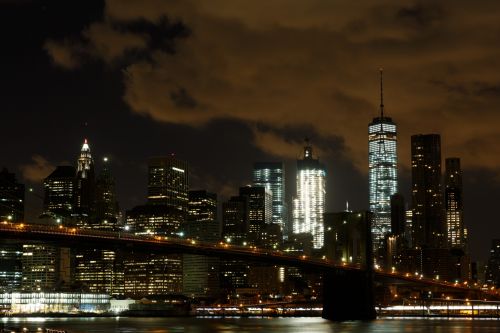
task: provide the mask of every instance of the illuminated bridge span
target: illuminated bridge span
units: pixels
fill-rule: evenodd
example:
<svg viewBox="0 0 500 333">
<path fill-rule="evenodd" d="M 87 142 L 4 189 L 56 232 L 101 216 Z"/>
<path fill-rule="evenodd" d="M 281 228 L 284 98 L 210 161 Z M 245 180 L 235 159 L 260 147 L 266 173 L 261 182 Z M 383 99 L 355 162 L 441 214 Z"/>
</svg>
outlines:
<svg viewBox="0 0 500 333">
<path fill-rule="evenodd" d="M 111 232 L 72 228 L 10 223 L 2 222 L 0 226 L 0 234 L 2 239 L 36 240 L 55 242 L 60 246 L 76 247 L 80 246 L 111 249 L 119 249 L 137 252 L 198 254 L 231 259 L 235 259 L 279 265 L 296 267 L 325 274 L 324 308 L 330 309 L 328 302 L 342 304 L 343 312 L 350 313 L 345 305 L 355 299 L 358 305 L 361 297 L 368 297 L 365 303 L 375 312 L 371 283 L 374 279 L 381 283 L 399 282 L 432 287 L 442 290 L 471 291 L 471 287 L 443 281 L 427 279 L 420 276 L 376 271 L 355 265 L 335 262 L 331 260 L 311 257 L 291 255 L 283 251 L 267 249 L 261 249 L 250 246 L 236 246 L 222 242 L 218 243 L 209 243 L 188 239 L 158 236 L 142 236 L 121 232 Z M 347 318 L 342 319 L 368 319 L 371 309 L 365 308 L 365 317 Z M 338 301 L 339 293 L 349 298 Z M 361 293 L 357 298 L 353 293 L 356 289 Z M 324 311 L 324 317 L 331 319 L 332 316 L 326 316 Z M 330 279 L 336 282 L 326 283 Z"/>
</svg>

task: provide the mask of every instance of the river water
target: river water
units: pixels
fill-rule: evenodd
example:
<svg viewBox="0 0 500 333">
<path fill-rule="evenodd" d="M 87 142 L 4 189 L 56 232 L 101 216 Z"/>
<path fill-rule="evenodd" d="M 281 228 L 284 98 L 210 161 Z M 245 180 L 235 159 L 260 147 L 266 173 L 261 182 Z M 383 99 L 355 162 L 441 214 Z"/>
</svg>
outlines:
<svg viewBox="0 0 500 333">
<path fill-rule="evenodd" d="M 216 333 L 220 332 L 229 333 L 255 333 L 259 332 L 272 333 L 292 332 L 297 333 L 325 333 L 329 332 L 348 333 L 428 333 L 432 332 L 443 333 L 500 332 L 500 320 L 462 319 L 431 319 L 427 318 L 395 319 L 387 318 L 369 322 L 355 321 L 351 322 L 335 323 L 319 318 L 193 318 L 137 318 L 117 317 L 115 318 L 4 318 L 0 321 L 5 327 L 21 329 L 26 326 L 33 333 L 39 328 L 63 329 L 70 333 L 135 333 L 139 332 L 152 333 Z"/>
</svg>

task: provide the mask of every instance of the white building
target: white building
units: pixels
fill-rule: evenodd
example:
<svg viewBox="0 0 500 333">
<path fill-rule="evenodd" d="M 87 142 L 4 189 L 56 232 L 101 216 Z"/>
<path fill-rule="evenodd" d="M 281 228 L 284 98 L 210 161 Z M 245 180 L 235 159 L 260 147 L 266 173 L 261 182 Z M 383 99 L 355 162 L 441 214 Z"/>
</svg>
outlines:
<svg viewBox="0 0 500 333">
<path fill-rule="evenodd" d="M 303 159 L 297 161 L 297 195 L 293 202 L 293 234 L 306 233 L 312 234 L 313 238 L 313 247 L 318 249 L 323 247 L 324 239 L 324 228 L 323 215 L 325 211 L 326 177 L 326 172 L 324 167 L 320 164 L 319 159 L 313 158 L 312 148 L 306 140 Z"/>
</svg>

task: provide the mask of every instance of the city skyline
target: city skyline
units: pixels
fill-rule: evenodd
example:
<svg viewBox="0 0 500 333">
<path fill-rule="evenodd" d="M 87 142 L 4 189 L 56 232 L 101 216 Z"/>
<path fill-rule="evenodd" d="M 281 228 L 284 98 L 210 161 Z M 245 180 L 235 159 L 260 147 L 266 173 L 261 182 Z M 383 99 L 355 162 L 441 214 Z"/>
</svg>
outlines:
<svg viewBox="0 0 500 333">
<path fill-rule="evenodd" d="M 410 136 L 419 133 L 438 133 L 442 134 L 443 156 L 459 156 L 462 162 L 465 214 L 473 257 L 486 257 L 489 249 L 485 238 L 498 237 L 500 228 L 491 209 L 500 193 L 497 154 L 497 76 L 490 60 L 496 48 L 484 32 L 493 31 L 498 23 L 490 19 L 485 8 L 471 5 L 451 6 L 444 4 L 388 4 L 384 8 L 369 4 L 359 11 L 348 5 L 324 5 L 322 12 L 307 3 L 278 8 L 271 3 L 268 15 L 255 16 L 255 5 L 248 3 L 237 9 L 226 3 L 227 10 L 215 13 L 201 3 L 183 7 L 135 8 L 127 14 L 112 2 L 78 5 L 73 9 L 62 3 L 26 3 L 5 5 L 4 31 L 12 31 L 6 42 L 12 45 L 2 56 L 7 65 L 1 85 L 7 128 L 1 134 L 2 141 L 7 142 L 4 165 L 23 183 L 41 193 L 41 179 L 48 176 L 53 167 L 66 161 L 73 165 L 75 150 L 87 136 L 98 168 L 101 156 L 109 156 L 117 182 L 118 197 L 123 209 L 142 204 L 145 191 L 147 157 L 174 152 L 193 166 L 192 188 L 205 188 L 227 199 L 240 186 L 251 183 L 252 164 L 256 161 L 284 160 L 287 172 L 294 175 L 294 161 L 300 153 L 300 142 L 309 135 L 328 169 L 327 211 L 341 211 L 347 201 L 354 210 L 367 208 L 366 123 L 377 114 L 378 81 L 374 79 L 378 67 L 385 66 L 387 99 L 391 101 L 387 111 L 398 125 L 401 193 L 409 200 Z M 208 91 L 188 80 L 189 64 L 193 65 L 193 72 L 210 82 L 224 82 L 229 89 Z M 204 49 L 212 49 L 206 56 L 219 69 L 221 59 L 228 62 L 228 70 L 214 73 L 195 56 Z M 184 90 L 158 84 L 174 63 L 179 69 L 171 78 Z M 113 29 L 113 18 L 132 21 L 139 16 L 145 17 L 142 25 L 129 25 L 118 31 Z M 157 64 L 157 71 L 150 73 L 151 83 L 142 81 L 150 68 L 148 59 Z M 268 70 L 278 56 L 291 66 Z M 248 49 L 238 53 L 233 40 L 247 40 Z M 27 194 L 29 207 L 41 207 L 41 200 Z M 369 14 L 374 10 L 387 14 L 386 20 L 376 20 Z M 180 22 L 160 22 L 158 16 L 179 17 Z M 289 199 L 295 183 L 288 180 L 286 186 Z M 311 29 L 317 32 L 318 40 L 310 39 Z M 47 131 L 56 124 L 65 130 Z M 176 54 L 188 56 L 185 64 Z M 432 36 L 425 44 L 419 37 Z M 161 96 L 169 96 L 166 108 Z M 220 29 L 225 23 L 235 29 Z M 220 43 L 224 48 L 206 48 Z M 335 12 L 344 12 L 342 21 Z M 251 64 L 246 72 L 241 64 Z M 221 91 L 229 92 L 227 98 L 221 96 Z M 118 44 L 120 36 L 127 43 Z M 247 86 L 249 94 L 240 93 Z M 158 101 L 158 108 L 148 102 Z M 168 114 L 155 112 L 163 108 Z M 117 46 L 106 50 L 106 44 Z M 298 17 L 293 10 L 305 14 Z M 278 85 L 282 91 L 271 90 Z"/>
</svg>

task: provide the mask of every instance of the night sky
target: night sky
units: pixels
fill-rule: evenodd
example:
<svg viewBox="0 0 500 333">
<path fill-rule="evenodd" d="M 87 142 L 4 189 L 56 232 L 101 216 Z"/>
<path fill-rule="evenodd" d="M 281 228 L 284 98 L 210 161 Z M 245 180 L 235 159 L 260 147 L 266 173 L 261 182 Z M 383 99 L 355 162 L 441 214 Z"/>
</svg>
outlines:
<svg viewBox="0 0 500 333">
<path fill-rule="evenodd" d="M 304 137 L 310 137 L 316 153 L 328 168 L 327 211 L 343 210 L 347 200 L 351 209 L 368 209 L 367 160 L 367 125 L 378 112 L 379 96 L 378 69 L 384 67 L 385 111 L 398 125 L 400 191 L 410 200 L 410 135 L 421 133 L 441 133 L 443 157 L 461 157 L 464 170 L 465 220 L 469 230 L 472 258 L 483 260 L 487 257 L 491 239 L 500 237 L 499 199 L 500 191 L 500 1 L 423 1 L 237 0 L 184 1 L 164 0 L 138 1 L 0 1 L 1 53 L 0 58 L 1 162 L 41 196 L 41 181 L 59 164 L 75 164 L 83 139 L 88 138 L 98 169 L 102 156 L 110 157 L 122 210 L 145 202 L 147 157 L 174 153 L 191 164 L 191 187 L 216 192 L 222 200 L 237 193 L 238 187 L 250 183 L 253 162 L 284 160 L 288 171 L 288 198 L 294 193 L 295 161 L 301 154 Z M 41 211 L 41 199 L 28 193 L 28 219 L 32 219 Z"/>
</svg>

